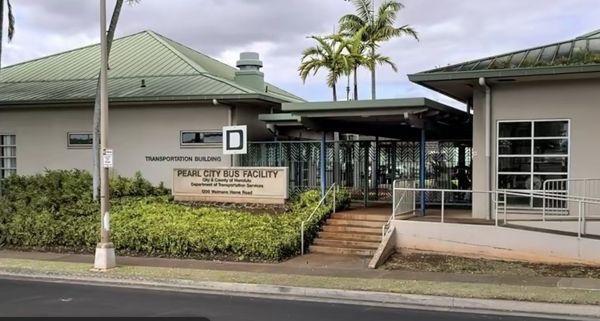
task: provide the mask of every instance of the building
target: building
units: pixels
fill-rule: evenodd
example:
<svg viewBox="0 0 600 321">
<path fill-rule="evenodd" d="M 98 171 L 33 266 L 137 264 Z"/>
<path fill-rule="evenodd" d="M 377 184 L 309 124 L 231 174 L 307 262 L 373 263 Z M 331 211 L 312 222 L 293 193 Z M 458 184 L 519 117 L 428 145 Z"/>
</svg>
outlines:
<svg viewBox="0 0 600 321">
<path fill-rule="evenodd" d="M 549 179 L 584 178 L 600 178 L 600 168 L 597 164 L 598 152 L 595 148 L 600 131 L 598 124 L 600 116 L 600 29 L 569 40 L 465 62 L 410 75 L 411 81 L 464 102 L 473 113 L 473 189 L 485 191 L 503 189 L 526 191 L 542 191 L 544 181 Z M 480 194 L 473 197 L 473 215 L 482 218 L 490 218 L 490 197 Z M 515 196 L 508 199 L 509 206 L 528 209 L 541 208 L 543 204 L 536 198 Z"/>
<path fill-rule="evenodd" d="M 258 114 L 277 110 L 283 102 L 302 102 L 301 98 L 265 82 L 258 53 L 243 53 L 235 68 L 220 62 L 152 31 L 145 31 L 114 40 L 110 57 L 109 85 L 110 107 L 110 146 L 115 152 L 115 172 L 129 177 L 139 170 L 154 183 L 164 182 L 169 187 L 172 178 L 171 169 L 175 167 L 229 166 L 234 159 L 222 155 L 222 126 L 243 124 L 249 127 L 249 139 L 256 140 L 271 138 L 271 134 L 258 118 Z M 99 45 L 93 45 L 2 68 L 0 86 L 0 177 L 5 177 L 13 173 L 32 174 L 48 169 L 92 169 L 92 131 L 93 109 L 99 66 Z"/>
</svg>

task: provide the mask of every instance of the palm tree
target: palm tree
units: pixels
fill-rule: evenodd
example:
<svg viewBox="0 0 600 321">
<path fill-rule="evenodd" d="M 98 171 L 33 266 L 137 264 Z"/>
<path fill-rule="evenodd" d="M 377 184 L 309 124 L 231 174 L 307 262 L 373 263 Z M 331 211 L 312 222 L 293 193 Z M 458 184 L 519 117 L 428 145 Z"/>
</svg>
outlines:
<svg viewBox="0 0 600 321">
<path fill-rule="evenodd" d="M 328 69 L 327 82 L 328 86 L 332 88 L 333 100 L 337 102 L 337 95 L 336 84 L 341 75 L 346 74 L 349 69 L 349 59 L 343 52 L 345 47 L 332 36 L 325 37 L 315 36 L 309 36 L 317 42 L 317 45 L 308 48 L 303 51 L 301 61 L 301 65 L 297 68 L 304 83 L 309 74 L 315 74 L 322 68 Z"/>
<path fill-rule="evenodd" d="M 353 74 L 353 99 L 358 101 L 358 93 L 357 72 L 359 67 L 369 65 L 364 53 L 365 49 L 364 43 L 362 40 L 364 28 L 361 28 L 360 30 L 352 34 L 345 32 L 343 32 L 333 35 L 332 38 L 341 43 L 345 50 L 347 59 L 348 59 L 349 69 L 346 74 L 350 75 Z"/>
<path fill-rule="evenodd" d="M 375 10 L 373 0 L 351 0 L 356 8 L 356 14 L 348 14 L 341 17 L 339 21 L 341 30 L 348 32 L 355 33 L 362 29 L 362 40 L 369 51 L 367 57 L 370 61 L 369 66 L 371 73 L 371 93 L 372 99 L 376 99 L 376 65 L 384 63 L 389 64 L 390 59 L 381 59 L 386 57 L 380 56 L 375 52 L 380 42 L 387 41 L 393 38 L 405 35 L 410 36 L 418 40 L 417 32 L 407 24 L 399 27 L 394 27 L 398 13 L 404 6 L 399 2 L 392 0 L 386 0 Z"/>
<path fill-rule="evenodd" d="M 7 15 L 8 17 L 8 29 L 7 31 L 8 41 L 11 41 L 13 38 L 15 30 L 15 19 L 13 14 L 12 7 L 10 0 L 0 0 L 0 66 L 1 68 L 2 47 L 3 41 L 4 19 L 4 3 L 6 2 L 8 9 Z"/>
<path fill-rule="evenodd" d="M 94 106 L 93 123 L 93 198 L 95 201 L 98 197 L 99 191 L 100 160 L 100 152 L 99 148 L 100 134 L 100 75 L 98 73 L 97 87 Z M 106 34 L 107 40 L 107 51 L 110 55 L 111 47 L 113 42 L 116 29 L 124 1 L 125 0 L 117 0 L 111 18 L 108 30 Z M 131 5 L 139 2 L 141 0 L 126 0 Z"/>
</svg>

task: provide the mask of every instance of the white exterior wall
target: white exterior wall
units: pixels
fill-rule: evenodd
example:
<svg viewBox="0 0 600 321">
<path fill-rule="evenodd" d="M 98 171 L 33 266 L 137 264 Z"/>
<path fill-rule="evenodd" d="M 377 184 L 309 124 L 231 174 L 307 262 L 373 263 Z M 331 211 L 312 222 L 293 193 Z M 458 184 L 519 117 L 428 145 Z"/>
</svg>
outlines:
<svg viewBox="0 0 600 321">
<path fill-rule="evenodd" d="M 569 177 L 574 178 L 600 178 L 600 167 L 598 163 L 600 151 L 597 147 L 600 134 L 600 79 L 583 79 L 579 80 L 564 80 L 529 82 L 518 82 L 492 85 L 492 144 L 491 148 L 492 164 L 492 189 L 496 189 L 496 164 L 497 120 L 531 120 L 554 119 L 569 119 L 571 128 L 570 137 L 570 152 Z M 478 87 L 474 92 L 473 104 L 474 109 L 473 130 L 473 190 L 487 190 L 487 164 L 485 156 L 485 123 L 484 119 L 485 93 Z M 486 196 L 476 195 L 473 202 L 473 216 L 483 218 L 488 217 Z"/>
<path fill-rule="evenodd" d="M 141 171 L 145 177 L 155 184 L 163 182 L 170 188 L 172 177 L 172 167 L 213 167 L 230 165 L 230 156 L 223 157 L 221 146 L 206 148 L 180 147 L 180 130 L 219 130 L 229 122 L 228 106 L 195 105 L 134 106 L 111 106 L 109 118 L 109 147 L 114 150 L 115 163 L 114 172 L 124 176 L 131 176 L 137 171 Z M 81 131 L 91 132 L 92 128 L 92 109 L 85 107 L 51 107 L 4 110 L 0 110 L 0 133 L 16 134 L 17 150 L 17 173 L 25 175 L 37 173 L 46 169 L 71 169 L 76 168 L 90 171 L 92 167 L 91 149 L 72 149 L 67 147 L 67 133 Z M 146 156 L 207 156 L 220 157 L 221 161 L 203 162 L 199 161 L 185 162 L 151 162 L 146 160 Z"/>
</svg>

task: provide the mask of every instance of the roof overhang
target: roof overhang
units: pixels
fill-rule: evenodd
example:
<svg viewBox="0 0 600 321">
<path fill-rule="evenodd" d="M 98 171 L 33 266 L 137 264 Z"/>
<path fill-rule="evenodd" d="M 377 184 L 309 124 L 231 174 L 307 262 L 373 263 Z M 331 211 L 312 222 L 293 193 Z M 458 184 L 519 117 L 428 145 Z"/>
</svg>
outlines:
<svg viewBox="0 0 600 321">
<path fill-rule="evenodd" d="M 260 114 L 259 119 L 277 127 L 301 127 L 314 131 L 338 132 L 403 139 L 415 139 L 419 137 L 421 128 L 427 129 L 429 138 L 436 139 L 469 139 L 472 135 L 470 121 L 471 117 L 465 112 L 426 98 L 406 98 L 402 99 L 367 100 L 334 102 L 286 103 L 282 104 L 282 114 Z"/>
<path fill-rule="evenodd" d="M 490 83 L 498 83 L 521 82 L 574 79 L 579 79 L 600 78 L 600 65 L 585 65 L 581 66 L 562 66 L 489 70 L 446 72 L 426 72 L 408 75 L 409 80 L 413 82 L 461 101 L 466 102 L 472 97 L 473 88 L 478 86 L 478 78 L 484 78 Z"/>
<path fill-rule="evenodd" d="M 256 94 L 235 94 L 233 95 L 188 95 L 166 96 L 159 96 L 151 97 L 147 96 L 139 97 L 110 97 L 109 101 L 111 105 L 142 105 L 172 103 L 193 103 L 202 102 L 211 103 L 215 100 L 221 103 L 263 103 L 271 105 L 274 104 L 278 105 L 285 102 L 285 100 L 270 95 Z M 4 102 L 0 101 L 0 109 L 8 109 L 34 107 L 51 107 L 86 106 L 94 104 L 94 98 L 86 98 L 84 99 L 69 99 L 47 100 L 28 100 Z"/>
</svg>

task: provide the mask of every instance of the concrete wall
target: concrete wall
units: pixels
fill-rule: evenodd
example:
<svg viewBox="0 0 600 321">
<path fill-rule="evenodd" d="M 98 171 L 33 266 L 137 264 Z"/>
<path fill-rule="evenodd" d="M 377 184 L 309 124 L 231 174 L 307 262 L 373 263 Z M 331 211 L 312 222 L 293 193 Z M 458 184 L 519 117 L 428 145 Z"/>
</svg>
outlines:
<svg viewBox="0 0 600 321">
<path fill-rule="evenodd" d="M 492 189 L 496 189 L 496 134 L 497 120 L 530 120 L 553 119 L 567 119 L 571 120 L 570 161 L 569 167 L 571 178 L 600 177 L 600 168 L 597 164 L 600 156 L 600 150 L 595 147 L 600 136 L 600 127 L 597 122 L 600 117 L 600 79 L 586 79 L 582 80 L 564 80 L 492 84 L 492 144 L 491 148 L 492 162 Z M 474 110 L 473 141 L 473 190 L 487 190 L 487 164 L 485 156 L 484 121 L 484 116 L 485 93 L 479 88 L 475 88 L 473 103 Z M 488 217 L 486 197 L 482 195 L 475 195 L 473 203 L 474 217 Z"/>
<path fill-rule="evenodd" d="M 119 106 L 111 107 L 109 123 L 110 129 L 109 146 L 115 150 L 115 172 L 128 177 L 141 170 L 143 175 L 154 183 L 164 182 L 167 186 L 171 186 L 171 169 L 175 167 L 205 167 L 228 166 L 231 158 L 222 156 L 222 146 L 188 148 L 180 146 L 180 130 L 219 130 L 229 122 L 228 106 L 196 105 L 181 105 L 141 106 Z M 48 169 L 70 169 L 74 168 L 90 170 L 92 166 L 91 149 L 67 149 L 67 132 L 92 131 L 92 109 L 82 107 L 56 108 L 34 108 L 6 110 L 0 110 L 0 132 L 15 134 L 17 142 L 17 174 L 33 174 Z M 191 156 L 195 160 L 182 162 L 164 161 L 148 161 L 145 156 Z M 255 117 L 258 113 L 243 111 L 242 121 L 249 122 L 251 129 L 258 126 L 250 120 L 253 113 Z M 202 161 L 194 158 L 204 156 L 211 156 L 221 161 Z"/>
<path fill-rule="evenodd" d="M 458 255 L 513 260 L 522 260 L 534 262 L 555 263 L 578 263 L 596 265 L 600 265 L 600 240 L 594 239 L 588 239 L 515 229 L 491 226 L 410 221 L 402 220 L 394 220 L 396 247 L 396 251 L 422 251 Z"/>
</svg>

